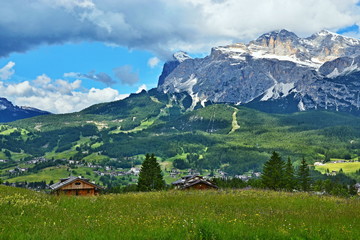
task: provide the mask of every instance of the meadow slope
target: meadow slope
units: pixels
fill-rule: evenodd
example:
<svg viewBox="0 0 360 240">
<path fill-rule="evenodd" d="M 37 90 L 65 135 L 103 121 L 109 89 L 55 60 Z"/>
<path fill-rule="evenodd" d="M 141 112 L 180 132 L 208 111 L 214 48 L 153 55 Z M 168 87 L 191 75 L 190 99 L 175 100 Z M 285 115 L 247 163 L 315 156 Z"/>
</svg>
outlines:
<svg viewBox="0 0 360 240">
<path fill-rule="evenodd" d="M 345 199 L 333 197 L 321 197 L 304 193 L 290 193 L 254 190 L 189 192 L 177 191 L 142 193 L 134 193 L 115 195 L 104 195 L 96 197 L 59 197 L 42 194 L 23 189 L 0 186 L 0 239 L 357 239 L 360 235 L 360 199 Z"/>
</svg>

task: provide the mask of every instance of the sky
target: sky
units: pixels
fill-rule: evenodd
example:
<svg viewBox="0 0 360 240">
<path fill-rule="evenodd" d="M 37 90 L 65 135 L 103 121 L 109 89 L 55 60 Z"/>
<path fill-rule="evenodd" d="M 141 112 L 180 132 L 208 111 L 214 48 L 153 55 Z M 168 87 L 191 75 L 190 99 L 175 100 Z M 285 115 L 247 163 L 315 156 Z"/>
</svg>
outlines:
<svg viewBox="0 0 360 240">
<path fill-rule="evenodd" d="M 360 37 L 359 29 L 360 23 L 360 5 L 358 0 L 170 0 L 0 0 L 0 97 L 4 97 L 20 106 L 29 106 L 56 113 L 65 113 L 79 111 L 96 103 L 113 101 L 125 98 L 131 93 L 138 92 L 144 89 L 148 90 L 157 86 L 157 81 L 165 61 L 169 60 L 175 51 L 184 51 L 195 57 L 208 55 L 212 47 L 238 42 L 247 42 L 256 38 L 262 34 L 273 30 L 286 29 L 295 33 L 302 38 L 324 29 L 356 38 Z"/>
</svg>

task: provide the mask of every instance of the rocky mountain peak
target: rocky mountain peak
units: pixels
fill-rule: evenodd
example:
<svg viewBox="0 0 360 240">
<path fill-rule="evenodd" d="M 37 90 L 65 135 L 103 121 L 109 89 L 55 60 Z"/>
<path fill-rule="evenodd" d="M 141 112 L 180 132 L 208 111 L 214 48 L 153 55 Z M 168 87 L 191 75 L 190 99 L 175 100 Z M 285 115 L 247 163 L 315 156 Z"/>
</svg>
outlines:
<svg viewBox="0 0 360 240">
<path fill-rule="evenodd" d="M 191 59 L 192 59 L 186 52 L 180 51 L 173 54 L 173 59 L 174 61 L 178 61 L 180 63 L 186 60 Z"/>
<path fill-rule="evenodd" d="M 269 46 L 269 43 L 275 41 L 297 41 L 299 38 L 296 34 L 285 29 L 281 29 L 283 30 L 278 30 L 269 32 L 262 35 L 254 41 L 252 42 L 255 43 L 261 43 L 259 44 L 267 43 L 267 46 Z"/>
<path fill-rule="evenodd" d="M 0 98 L 0 110 L 5 110 L 5 109 L 14 107 L 12 103 L 5 98 Z"/>
<path fill-rule="evenodd" d="M 262 35 L 257 39 L 246 44 L 238 43 L 226 46 L 214 47 L 211 52 L 210 56 L 204 58 L 190 59 L 185 56 L 183 61 L 177 60 L 166 63 L 159 79 L 158 90 L 169 93 L 186 92 L 192 96 L 194 102 L 225 102 L 237 104 L 248 104 L 253 103 L 263 109 L 269 103 L 281 105 L 283 109 L 297 109 L 303 111 L 309 109 L 330 109 L 338 111 L 360 111 L 360 84 L 359 80 L 360 72 L 360 40 L 344 36 L 324 30 L 317 33 L 307 38 L 300 38 L 296 34 L 283 29 L 278 31 L 273 31 Z M 290 108 L 286 106 L 292 104 Z"/>
</svg>

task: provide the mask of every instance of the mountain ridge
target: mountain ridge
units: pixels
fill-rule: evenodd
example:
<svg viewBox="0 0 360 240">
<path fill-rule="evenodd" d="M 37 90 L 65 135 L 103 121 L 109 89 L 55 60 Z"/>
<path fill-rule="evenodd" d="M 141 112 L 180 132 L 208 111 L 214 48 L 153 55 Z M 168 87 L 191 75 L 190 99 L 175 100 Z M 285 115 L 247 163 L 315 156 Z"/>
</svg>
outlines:
<svg viewBox="0 0 360 240">
<path fill-rule="evenodd" d="M 347 37 L 327 31 L 321 31 L 306 38 L 300 38 L 295 34 L 286 30 L 281 30 L 264 34 L 247 44 L 239 43 L 226 46 L 212 48 L 210 55 L 203 58 L 192 59 L 188 58 L 181 62 L 175 60 L 171 61 L 173 65 L 169 67 L 169 62 L 164 65 L 162 78 L 159 79 L 158 90 L 166 93 L 183 92 L 190 94 L 195 101 L 203 103 L 207 101 L 216 102 L 223 102 L 237 104 L 248 104 L 254 101 L 275 101 L 282 105 L 281 100 L 291 96 L 297 104 L 297 111 L 303 111 L 311 109 L 331 109 L 335 111 L 344 111 L 359 114 L 359 99 L 360 84 L 351 76 L 360 70 L 360 40 Z M 351 85 L 348 85 L 347 77 L 352 79 Z M 267 111 L 266 107 L 258 110 Z"/>
<path fill-rule="evenodd" d="M 5 98 L 0 98 L 0 123 L 3 122 L 8 122 L 15 121 L 21 119 L 28 118 L 41 115 L 46 115 L 51 113 L 49 112 L 40 110 L 35 108 L 24 106 L 17 106 L 13 105 L 10 101 Z"/>
</svg>

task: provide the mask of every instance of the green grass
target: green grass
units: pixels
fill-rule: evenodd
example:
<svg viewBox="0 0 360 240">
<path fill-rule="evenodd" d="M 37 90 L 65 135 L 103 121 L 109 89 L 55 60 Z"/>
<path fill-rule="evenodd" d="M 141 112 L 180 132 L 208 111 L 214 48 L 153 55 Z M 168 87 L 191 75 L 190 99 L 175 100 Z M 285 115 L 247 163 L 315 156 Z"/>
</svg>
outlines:
<svg viewBox="0 0 360 240">
<path fill-rule="evenodd" d="M 7 159 L 7 157 L 4 152 L 0 151 L 0 159 Z"/>
<path fill-rule="evenodd" d="M 140 239 L 273 239 L 357 239 L 360 235 L 360 201 L 356 199 L 344 199 L 332 197 L 320 197 L 302 193 L 292 194 L 288 193 L 252 190 L 242 191 L 222 191 L 188 192 L 178 191 L 143 193 L 136 193 L 117 195 L 106 195 L 95 197 L 59 197 L 41 194 L 21 189 L 0 186 L 0 239 Z"/>
<path fill-rule="evenodd" d="M 100 162 L 100 161 L 109 159 L 109 157 L 108 156 L 100 155 L 96 154 L 98 153 L 93 153 L 89 155 L 82 159 L 88 162 Z"/>
<path fill-rule="evenodd" d="M 325 173 L 328 168 L 330 172 L 334 170 L 334 171 L 338 171 L 341 169 L 342 169 L 344 173 L 348 174 L 353 173 L 358 170 L 360 169 L 360 162 L 349 162 L 345 163 L 329 163 L 319 166 L 315 166 L 315 169 L 323 173 Z"/>
<path fill-rule="evenodd" d="M 29 154 L 25 153 L 19 153 L 11 152 L 11 159 L 17 161 L 27 157 L 30 156 Z"/>
<path fill-rule="evenodd" d="M 95 149 L 103 145 L 105 143 L 101 142 L 97 142 L 97 143 L 91 145 L 91 148 L 94 149 Z"/>
<path fill-rule="evenodd" d="M 0 135 L 9 135 L 14 132 L 17 131 L 17 128 L 9 128 L 5 130 L 0 132 Z"/>
<path fill-rule="evenodd" d="M 50 158 L 59 159 L 69 159 L 77 153 L 77 151 L 73 150 L 68 150 L 63 152 L 58 153 L 54 152 L 55 151 L 51 152 L 50 152 L 45 155 L 45 158 L 52 159 Z"/>
</svg>

